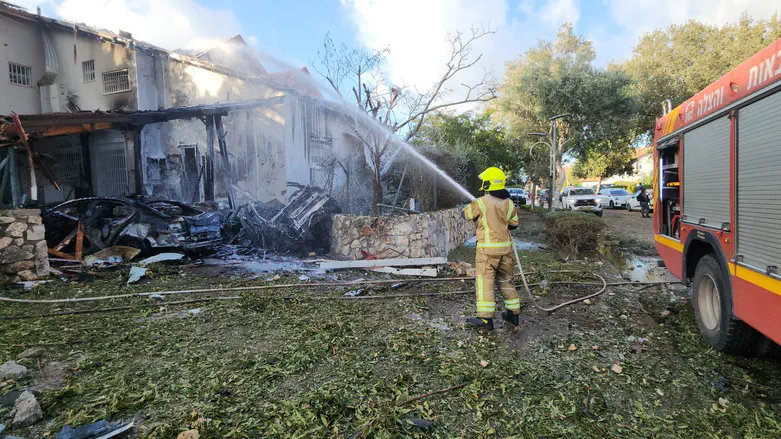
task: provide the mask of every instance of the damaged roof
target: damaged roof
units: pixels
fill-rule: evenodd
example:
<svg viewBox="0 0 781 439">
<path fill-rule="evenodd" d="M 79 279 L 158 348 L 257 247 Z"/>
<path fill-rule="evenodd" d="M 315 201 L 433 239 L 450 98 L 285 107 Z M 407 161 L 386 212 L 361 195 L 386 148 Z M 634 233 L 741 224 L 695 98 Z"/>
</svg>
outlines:
<svg viewBox="0 0 781 439">
<path fill-rule="evenodd" d="M 263 107 L 268 107 L 280 104 L 285 100 L 283 95 L 271 98 L 186 107 L 181 107 L 159 110 L 129 112 L 121 111 L 82 111 L 71 113 L 57 113 L 18 115 L 26 134 L 36 137 L 44 137 L 110 129 L 130 125 L 140 126 L 153 123 L 157 123 L 180 119 L 197 118 L 208 116 L 224 116 L 231 112 Z M 14 143 L 19 139 L 11 116 L 0 116 L 0 146 Z"/>
</svg>

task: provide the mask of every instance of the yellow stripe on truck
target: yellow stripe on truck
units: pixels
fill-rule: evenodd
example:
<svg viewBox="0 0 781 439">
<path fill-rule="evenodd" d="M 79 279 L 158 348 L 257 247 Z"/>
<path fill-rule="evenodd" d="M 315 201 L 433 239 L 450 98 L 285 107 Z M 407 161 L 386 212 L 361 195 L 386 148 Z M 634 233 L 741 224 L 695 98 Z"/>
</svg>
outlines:
<svg viewBox="0 0 781 439">
<path fill-rule="evenodd" d="M 733 268 L 733 264 L 729 264 L 731 273 L 734 270 L 734 275 L 739 278 L 778 295 L 781 295 L 781 280 L 772 277 L 738 265 L 737 267 Z"/>
<path fill-rule="evenodd" d="M 655 235 L 655 240 L 658 242 L 679 252 L 683 252 L 683 244 L 678 241 L 666 237 L 661 235 Z"/>
</svg>

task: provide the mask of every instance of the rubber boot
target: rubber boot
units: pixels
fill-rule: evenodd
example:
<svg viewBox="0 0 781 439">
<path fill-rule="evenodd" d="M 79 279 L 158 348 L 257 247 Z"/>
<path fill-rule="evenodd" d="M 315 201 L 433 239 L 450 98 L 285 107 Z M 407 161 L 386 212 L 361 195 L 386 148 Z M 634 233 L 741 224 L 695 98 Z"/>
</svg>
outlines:
<svg viewBox="0 0 781 439">
<path fill-rule="evenodd" d="M 472 326 L 479 329 L 483 329 L 494 330 L 494 323 L 492 318 L 486 318 L 472 317 L 467 319 L 467 323 Z"/>
<path fill-rule="evenodd" d="M 519 315 L 515 314 L 508 310 L 506 310 L 501 314 L 503 320 L 512 325 L 517 326 L 519 325 Z"/>
</svg>

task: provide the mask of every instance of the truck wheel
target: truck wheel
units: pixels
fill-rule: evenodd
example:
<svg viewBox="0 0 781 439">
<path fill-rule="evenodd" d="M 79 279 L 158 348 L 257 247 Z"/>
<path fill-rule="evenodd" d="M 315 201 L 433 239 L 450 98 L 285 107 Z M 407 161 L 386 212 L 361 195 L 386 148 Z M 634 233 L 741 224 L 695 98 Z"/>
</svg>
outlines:
<svg viewBox="0 0 781 439">
<path fill-rule="evenodd" d="M 612 209 L 616 208 L 615 207 L 615 205 L 613 201 L 611 200 L 609 204 L 609 208 Z"/>
<path fill-rule="evenodd" d="M 777 359 L 781 358 L 781 347 L 773 341 L 767 337 L 763 335 L 759 335 L 757 341 L 751 354 L 755 356 L 766 356 L 772 358 Z"/>
<path fill-rule="evenodd" d="M 603 215 L 603 211 L 599 210 L 601 211 L 597 211 L 596 214 L 597 216 L 601 218 Z"/>
<path fill-rule="evenodd" d="M 630 203 L 628 201 L 626 205 L 626 210 L 630 212 L 634 211 L 633 210 Z"/>
<path fill-rule="evenodd" d="M 714 256 L 710 254 L 702 257 L 697 266 L 692 287 L 692 301 L 697 324 L 702 335 L 716 350 L 737 355 L 751 354 L 756 344 L 758 333 L 752 328 L 732 315 L 732 298 L 726 287 L 727 280 Z"/>
</svg>

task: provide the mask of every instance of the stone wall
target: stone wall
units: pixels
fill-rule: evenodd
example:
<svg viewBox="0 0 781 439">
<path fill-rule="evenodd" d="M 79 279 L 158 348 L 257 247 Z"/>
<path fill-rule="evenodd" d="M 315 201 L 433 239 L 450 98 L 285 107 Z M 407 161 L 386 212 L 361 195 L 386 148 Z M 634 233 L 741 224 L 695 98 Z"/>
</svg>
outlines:
<svg viewBox="0 0 781 439">
<path fill-rule="evenodd" d="M 443 257 L 475 234 L 474 223 L 464 220 L 460 209 L 450 209 L 428 213 L 389 217 L 379 217 L 340 215 L 334 216 L 331 240 L 331 252 L 333 256 L 360 259 L 364 257 L 362 251 L 377 258 L 418 257 Z"/>
<path fill-rule="evenodd" d="M 0 210 L 0 284 L 22 280 L 35 280 L 49 274 L 49 266 L 44 226 L 38 209 L 25 209 L 23 210 Z"/>
</svg>

